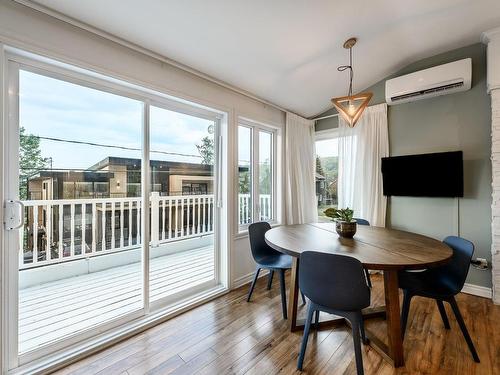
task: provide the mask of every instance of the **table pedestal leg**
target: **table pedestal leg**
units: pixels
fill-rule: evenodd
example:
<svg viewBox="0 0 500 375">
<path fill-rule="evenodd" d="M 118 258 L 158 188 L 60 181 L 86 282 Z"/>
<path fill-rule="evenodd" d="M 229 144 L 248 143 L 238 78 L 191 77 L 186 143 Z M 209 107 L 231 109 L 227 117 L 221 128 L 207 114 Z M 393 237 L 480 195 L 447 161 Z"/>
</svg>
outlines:
<svg viewBox="0 0 500 375">
<path fill-rule="evenodd" d="M 401 331 L 400 313 L 398 283 L 398 274 L 396 270 L 384 270 L 384 287 L 385 291 L 386 313 L 387 322 L 388 344 L 389 354 L 393 361 L 396 368 L 404 365 L 403 341 Z"/>
<path fill-rule="evenodd" d="M 299 259 L 295 257 L 292 257 L 292 263 L 290 284 L 288 312 L 289 326 L 292 332 L 297 330 L 297 314 L 298 304 L 299 286 L 298 281 L 299 263 Z"/>
</svg>

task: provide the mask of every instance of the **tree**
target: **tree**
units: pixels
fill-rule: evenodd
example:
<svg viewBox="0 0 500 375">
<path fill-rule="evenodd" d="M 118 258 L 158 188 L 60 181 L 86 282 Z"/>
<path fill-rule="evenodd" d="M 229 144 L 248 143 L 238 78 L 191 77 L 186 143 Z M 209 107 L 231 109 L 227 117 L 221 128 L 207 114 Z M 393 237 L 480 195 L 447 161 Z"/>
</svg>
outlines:
<svg viewBox="0 0 500 375">
<path fill-rule="evenodd" d="M 320 157 L 318 156 L 316 156 L 316 173 L 320 174 L 321 176 L 325 176 L 325 174 L 322 166 Z"/>
<path fill-rule="evenodd" d="M 250 192 L 250 176 L 249 169 L 244 167 L 240 167 L 239 170 L 239 193 L 242 194 L 249 194 Z"/>
<path fill-rule="evenodd" d="M 27 187 L 28 179 L 42 169 L 46 168 L 49 158 L 43 158 L 41 153 L 40 144 L 40 140 L 37 136 L 30 134 L 26 134 L 24 127 L 20 127 L 19 139 L 20 145 L 20 150 L 19 167 L 20 171 L 19 176 L 19 191 L 20 199 L 24 200 L 28 199 L 27 192 L 28 194 Z"/>
<path fill-rule="evenodd" d="M 272 182 L 271 167 L 270 162 L 271 161 L 267 160 L 263 162 L 265 163 L 261 163 L 259 167 L 259 175 L 260 173 L 259 186 L 260 194 L 271 194 Z"/>
<path fill-rule="evenodd" d="M 209 136 L 205 136 L 201 141 L 203 143 L 196 145 L 196 146 L 200 155 L 202 159 L 201 163 L 207 165 L 213 165 L 214 163 L 214 140 L 213 138 Z"/>
</svg>

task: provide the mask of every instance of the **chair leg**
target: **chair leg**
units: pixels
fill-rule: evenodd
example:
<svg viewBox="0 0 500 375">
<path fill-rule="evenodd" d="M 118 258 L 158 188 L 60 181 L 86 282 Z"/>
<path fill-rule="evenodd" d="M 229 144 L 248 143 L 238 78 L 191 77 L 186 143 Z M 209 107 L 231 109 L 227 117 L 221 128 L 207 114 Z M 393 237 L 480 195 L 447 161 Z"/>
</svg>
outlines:
<svg viewBox="0 0 500 375">
<path fill-rule="evenodd" d="M 357 372 L 358 375 L 364 375 L 363 363 L 361 347 L 361 342 L 360 337 L 361 327 L 359 318 L 358 314 L 354 314 L 351 320 L 352 330 L 353 339 L 354 343 L 355 356 Z"/>
<path fill-rule="evenodd" d="M 303 304 L 304 304 L 305 306 L 306 302 L 305 296 L 302 291 L 300 291 L 302 299 Z"/>
<path fill-rule="evenodd" d="M 364 269 L 367 285 L 370 287 L 368 288 L 372 288 L 372 285 L 369 271 L 368 269 Z"/>
<path fill-rule="evenodd" d="M 274 270 L 270 270 L 268 278 L 267 290 L 270 290 L 272 286 L 273 278 L 274 274 Z"/>
<path fill-rule="evenodd" d="M 475 362 L 479 363 L 481 361 L 480 360 L 477 353 L 464 321 L 454 297 L 447 301 L 449 302 L 451 306 L 456 318 L 467 344 Z"/>
<path fill-rule="evenodd" d="M 247 299 L 247 302 L 250 302 L 250 299 L 252 294 L 259 275 L 261 269 L 258 266 L 255 272 L 254 278 L 249 291 Z"/>
<path fill-rule="evenodd" d="M 315 329 L 318 330 L 319 328 L 319 323 L 320 311 L 318 310 L 316 310 L 315 317 Z"/>
<path fill-rule="evenodd" d="M 286 294 L 285 275 L 285 270 L 281 268 L 280 273 L 280 283 L 281 295 L 282 305 L 283 317 L 286 321 L 287 317 L 287 311 Z"/>
<path fill-rule="evenodd" d="M 409 312 L 412 295 L 406 290 L 404 290 L 403 293 L 402 315 L 401 320 L 401 333 L 403 338 L 404 338 L 406 329 Z"/>
<path fill-rule="evenodd" d="M 307 346 L 309 333 L 312 319 L 314 311 L 315 311 L 315 306 L 311 303 L 309 304 L 306 322 L 304 329 L 303 337 L 300 351 L 298 360 L 297 369 L 301 371 L 302 371 L 304 358 Z"/>
<path fill-rule="evenodd" d="M 444 306 L 443 302 L 440 300 L 436 300 L 437 305 L 443 322 L 445 329 L 450 329 L 450 327 L 448 319 Z"/>
<path fill-rule="evenodd" d="M 368 344 L 368 340 L 367 340 L 365 331 L 363 317 L 362 313 L 359 314 L 360 330 L 361 339 L 363 343 L 363 344 L 367 345 Z"/>
</svg>

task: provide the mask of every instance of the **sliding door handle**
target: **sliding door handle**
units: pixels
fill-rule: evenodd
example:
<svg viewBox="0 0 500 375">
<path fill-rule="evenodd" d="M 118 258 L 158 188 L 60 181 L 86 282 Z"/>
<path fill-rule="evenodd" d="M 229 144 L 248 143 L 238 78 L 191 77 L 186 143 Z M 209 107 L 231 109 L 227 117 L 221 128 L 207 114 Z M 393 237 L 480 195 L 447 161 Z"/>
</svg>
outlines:
<svg viewBox="0 0 500 375">
<path fill-rule="evenodd" d="M 5 205 L 4 224 L 6 230 L 14 230 L 19 228 L 24 225 L 25 213 L 25 208 L 24 204 L 20 201 L 16 200 L 7 200 Z"/>
</svg>

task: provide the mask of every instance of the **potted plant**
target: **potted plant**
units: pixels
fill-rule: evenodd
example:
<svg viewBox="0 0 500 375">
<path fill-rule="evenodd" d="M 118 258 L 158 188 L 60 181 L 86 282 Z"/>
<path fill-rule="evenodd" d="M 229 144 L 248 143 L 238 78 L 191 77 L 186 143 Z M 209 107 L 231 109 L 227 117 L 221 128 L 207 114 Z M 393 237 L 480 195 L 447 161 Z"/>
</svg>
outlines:
<svg viewBox="0 0 500 375">
<path fill-rule="evenodd" d="M 357 228 L 356 220 L 353 219 L 353 210 L 347 207 L 348 208 L 342 209 L 329 208 L 324 211 L 325 215 L 331 218 L 336 224 L 336 230 L 339 236 L 346 238 L 351 238 L 355 235 Z"/>
</svg>

